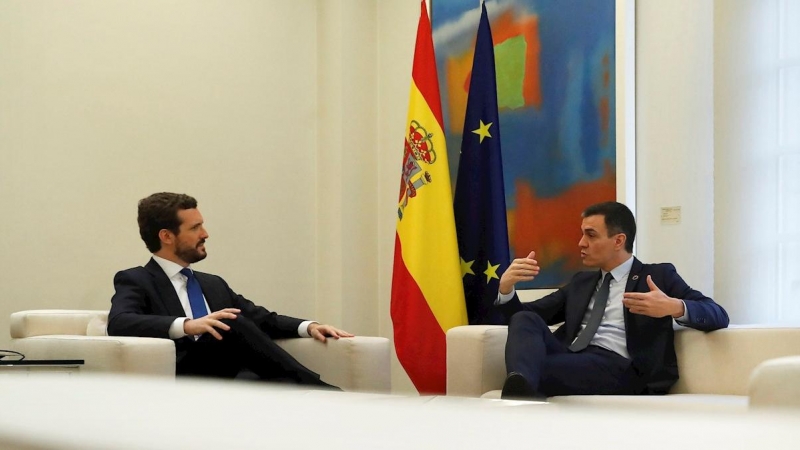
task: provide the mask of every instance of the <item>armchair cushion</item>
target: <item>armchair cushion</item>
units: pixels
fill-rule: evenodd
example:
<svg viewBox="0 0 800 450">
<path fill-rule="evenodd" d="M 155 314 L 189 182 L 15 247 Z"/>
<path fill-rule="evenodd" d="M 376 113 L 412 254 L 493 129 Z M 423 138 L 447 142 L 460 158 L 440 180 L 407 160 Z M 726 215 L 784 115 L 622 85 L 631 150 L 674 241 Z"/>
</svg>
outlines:
<svg viewBox="0 0 800 450">
<path fill-rule="evenodd" d="M 507 326 L 487 325 L 473 325 L 456 327 L 449 330 L 446 336 L 446 361 L 447 373 L 446 387 L 447 395 L 474 397 L 479 397 L 484 393 L 502 388 L 505 377 L 505 346 L 508 332 Z"/>
</svg>

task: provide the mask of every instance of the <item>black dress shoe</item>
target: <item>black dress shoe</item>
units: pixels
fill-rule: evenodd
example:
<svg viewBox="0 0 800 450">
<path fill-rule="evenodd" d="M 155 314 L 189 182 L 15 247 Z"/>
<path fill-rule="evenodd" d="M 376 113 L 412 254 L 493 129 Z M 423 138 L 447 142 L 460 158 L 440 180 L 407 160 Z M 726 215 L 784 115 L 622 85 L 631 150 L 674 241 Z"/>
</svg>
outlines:
<svg viewBox="0 0 800 450">
<path fill-rule="evenodd" d="M 529 400 L 538 399 L 539 396 L 537 395 L 523 375 L 517 372 L 511 372 L 508 375 L 504 383 L 501 395 L 501 399 L 522 400 Z"/>
</svg>

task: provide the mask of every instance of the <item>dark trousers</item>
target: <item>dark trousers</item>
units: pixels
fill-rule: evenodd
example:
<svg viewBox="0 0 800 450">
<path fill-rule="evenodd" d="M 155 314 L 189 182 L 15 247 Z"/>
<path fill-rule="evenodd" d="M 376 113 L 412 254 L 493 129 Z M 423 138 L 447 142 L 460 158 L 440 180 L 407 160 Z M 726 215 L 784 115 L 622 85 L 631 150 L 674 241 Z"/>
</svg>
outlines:
<svg viewBox="0 0 800 450">
<path fill-rule="evenodd" d="M 319 375 L 305 367 L 279 346 L 250 320 L 240 315 L 235 319 L 225 319 L 221 321 L 231 327 L 229 331 L 218 330 L 223 339 L 219 341 L 207 332 L 194 342 L 189 342 L 177 363 L 176 372 L 178 376 L 199 376 L 223 378 L 234 378 L 243 370 L 252 372 L 261 380 L 327 387 L 333 387 L 320 380 Z"/>
<path fill-rule="evenodd" d="M 533 390 L 540 396 L 634 394 L 636 382 L 630 361 L 615 352 L 591 345 L 579 352 L 571 352 L 566 344 L 556 338 L 542 318 L 536 313 L 523 311 L 513 315 L 510 321 L 505 352 L 506 366 L 507 373 L 517 372 L 523 375 Z"/>
</svg>

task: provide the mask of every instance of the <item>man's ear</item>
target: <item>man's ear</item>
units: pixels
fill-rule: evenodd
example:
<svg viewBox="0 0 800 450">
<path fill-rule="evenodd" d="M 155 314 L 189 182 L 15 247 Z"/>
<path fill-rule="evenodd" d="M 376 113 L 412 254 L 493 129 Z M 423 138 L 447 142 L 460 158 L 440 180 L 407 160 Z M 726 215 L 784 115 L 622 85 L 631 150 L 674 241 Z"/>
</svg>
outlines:
<svg viewBox="0 0 800 450">
<path fill-rule="evenodd" d="M 615 240 L 615 247 L 619 249 L 625 249 L 625 246 L 627 238 L 626 234 L 622 233 L 620 233 L 616 235 Z"/>
<path fill-rule="evenodd" d="M 161 229 L 158 235 L 160 240 L 162 244 L 172 245 L 174 243 L 175 235 L 169 230 L 165 229 Z"/>
</svg>

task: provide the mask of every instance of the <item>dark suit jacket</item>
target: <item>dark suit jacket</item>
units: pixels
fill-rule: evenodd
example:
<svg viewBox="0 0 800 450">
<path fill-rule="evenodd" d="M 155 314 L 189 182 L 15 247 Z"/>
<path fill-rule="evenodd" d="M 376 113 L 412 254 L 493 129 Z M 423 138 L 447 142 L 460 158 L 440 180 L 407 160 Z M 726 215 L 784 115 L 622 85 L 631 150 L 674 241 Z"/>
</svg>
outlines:
<svg viewBox="0 0 800 450">
<path fill-rule="evenodd" d="M 652 394 L 665 394 L 679 377 L 674 344 L 673 317 L 654 318 L 632 313 L 624 307 L 624 313 L 627 347 L 638 383 L 637 392 Z M 522 310 L 535 312 L 543 318 L 548 325 L 563 323 L 553 334 L 568 346 L 580 332 L 581 323 L 600 277 L 599 271 L 578 272 L 568 284 L 551 294 L 537 301 L 522 304 L 516 295 L 512 300 L 499 307 L 508 318 L 515 313 Z M 651 276 L 654 283 L 668 296 L 684 300 L 690 321 L 686 326 L 704 331 L 710 331 L 727 327 L 729 319 L 725 310 L 710 298 L 691 288 L 678 274 L 673 264 L 643 264 L 634 257 L 625 292 L 648 292 L 647 275 Z"/>
<path fill-rule="evenodd" d="M 169 338 L 168 330 L 175 320 L 186 315 L 172 283 L 155 260 L 151 259 L 145 267 L 136 267 L 118 272 L 114 277 L 115 293 L 111 299 L 112 304 L 108 322 L 108 334 L 115 336 L 137 336 L 142 337 Z M 225 281 L 218 276 L 194 271 L 211 312 L 227 308 L 237 308 L 241 310 L 241 315 L 249 319 L 273 339 L 279 338 L 298 337 L 297 329 L 303 320 L 277 314 L 257 305 L 231 290 Z M 180 361 L 189 345 L 194 341 L 189 336 L 176 340 L 177 359 Z"/>
</svg>

